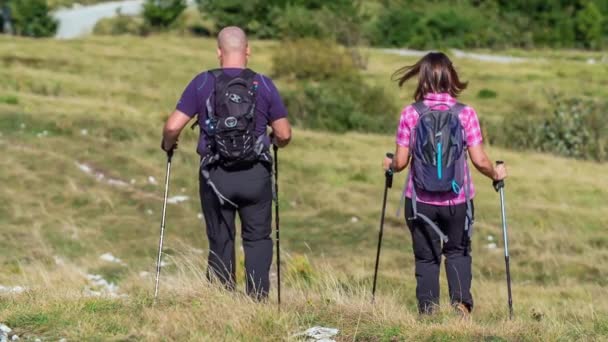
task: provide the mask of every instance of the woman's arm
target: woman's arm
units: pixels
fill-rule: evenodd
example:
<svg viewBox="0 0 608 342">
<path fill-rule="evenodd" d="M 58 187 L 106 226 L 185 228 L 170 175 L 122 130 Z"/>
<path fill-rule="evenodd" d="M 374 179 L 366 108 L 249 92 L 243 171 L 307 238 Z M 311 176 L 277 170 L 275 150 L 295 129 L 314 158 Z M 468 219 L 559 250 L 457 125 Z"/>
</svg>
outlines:
<svg viewBox="0 0 608 342">
<path fill-rule="evenodd" d="M 507 177 L 506 169 L 504 164 L 494 166 L 486 154 L 482 144 L 478 144 L 468 148 L 468 152 L 472 162 L 476 169 L 483 174 L 494 181 L 498 181 L 503 179 Z"/>
<path fill-rule="evenodd" d="M 409 160 L 409 148 L 397 144 L 395 153 L 393 159 L 385 157 L 383 164 L 383 168 L 385 171 L 392 167 L 393 172 L 399 172 L 403 170 L 408 166 Z"/>
</svg>

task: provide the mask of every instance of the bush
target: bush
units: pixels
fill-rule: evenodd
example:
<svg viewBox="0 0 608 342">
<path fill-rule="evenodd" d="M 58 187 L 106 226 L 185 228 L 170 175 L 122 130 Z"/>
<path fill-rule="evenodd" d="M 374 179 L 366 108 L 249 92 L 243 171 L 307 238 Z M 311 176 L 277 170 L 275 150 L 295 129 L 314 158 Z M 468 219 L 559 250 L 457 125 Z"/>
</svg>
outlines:
<svg viewBox="0 0 608 342">
<path fill-rule="evenodd" d="M 575 98 L 564 99 L 554 96 L 552 100 L 554 107 L 552 115 L 548 117 L 535 118 L 533 117 L 522 120 L 512 120 L 504 124 L 504 134 L 496 142 L 507 147 L 525 149 L 531 149 L 544 152 L 549 152 L 569 157 L 584 159 L 592 159 L 598 161 L 606 161 L 607 157 L 608 137 L 608 124 L 603 117 L 608 109 L 608 103 L 601 104 L 587 100 Z"/>
<path fill-rule="evenodd" d="M 608 30 L 605 19 L 608 15 L 608 3 L 604 0 L 509 0 L 491 1 L 471 0 L 457 1 L 385 0 L 385 5 L 378 12 L 376 20 L 365 32 L 374 45 L 389 46 L 406 46 L 425 49 L 443 47 L 505 47 L 509 46 L 522 47 L 548 46 L 557 48 L 572 47 L 600 48 L 606 41 Z"/>
<path fill-rule="evenodd" d="M 348 46 L 356 45 L 360 42 L 361 36 L 360 25 L 362 21 L 360 14 L 359 1 L 343 0 L 326 1 L 314 0 L 252 0 L 244 2 L 239 0 L 197 0 L 200 10 L 215 22 L 215 31 L 224 27 L 234 25 L 241 27 L 246 30 L 249 34 L 258 38 L 285 38 L 296 39 L 306 37 L 310 38 L 331 39 Z"/>
<path fill-rule="evenodd" d="M 259 38 L 273 38 L 277 36 L 276 28 L 274 22 L 275 17 L 279 10 L 275 9 L 284 3 L 284 1 L 278 0 L 251 0 L 247 1 L 235 0 L 197 0 L 200 11 L 214 20 L 216 31 L 224 27 L 233 25 L 241 27 L 250 34 Z"/>
<path fill-rule="evenodd" d="M 498 94 L 494 91 L 490 89 L 484 88 L 479 91 L 477 95 L 477 98 L 484 99 L 491 99 L 496 98 Z"/>
<path fill-rule="evenodd" d="M 338 45 L 330 41 L 325 41 L 308 38 L 302 39 L 290 42 L 282 42 L 279 48 L 273 56 L 273 64 L 272 73 L 274 77 L 280 77 L 301 80 L 307 79 L 312 80 L 325 80 L 333 78 L 348 78 L 350 75 L 357 74 L 357 67 L 352 55 L 347 48 Z"/>
<path fill-rule="evenodd" d="M 186 8 L 187 7 L 186 0 L 147 0 L 144 6 L 143 16 L 146 24 L 152 27 L 157 28 L 165 29 L 175 22 L 175 21 Z"/>
<path fill-rule="evenodd" d="M 407 5 L 404 1 L 396 1 L 381 10 L 374 26 L 368 34 L 371 41 L 374 45 L 391 46 L 401 47 L 406 46 L 414 48 L 425 49 L 447 46 L 461 48 L 467 47 L 498 46 L 505 43 L 499 33 L 501 29 L 497 27 L 496 22 L 491 15 L 485 14 L 474 7 L 463 3 L 451 6 L 447 6 L 439 4 L 423 6 Z"/>
<path fill-rule="evenodd" d="M 35 37 L 47 37 L 54 36 L 57 29 L 58 24 L 56 20 L 50 16 L 50 10 L 45 0 L 16 0 L 11 2 L 14 29 L 16 34 L 24 36 Z"/>
<path fill-rule="evenodd" d="M 398 111 L 394 101 L 386 96 L 383 88 L 372 86 L 365 83 L 352 53 L 350 49 L 327 40 L 323 41 L 309 38 L 305 38 L 291 42 L 284 42 L 273 57 L 273 76 L 293 81 L 293 89 L 285 94 L 285 101 L 292 118 L 296 124 L 309 128 L 327 130 L 337 132 L 355 131 L 370 132 L 388 132 L 394 129 L 395 115 Z"/>
<path fill-rule="evenodd" d="M 608 24 L 604 19 L 603 15 L 595 4 L 588 0 L 584 5 L 582 10 L 578 11 L 575 19 L 576 23 L 577 38 L 584 43 L 585 47 L 596 49 L 602 47 L 604 38 L 603 35 L 603 27 L 601 26 Z"/>
<path fill-rule="evenodd" d="M 356 131 L 367 132 L 387 133 L 394 130 L 395 116 L 398 110 L 393 100 L 385 95 L 384 89 L 366 84 L 360 76 L 346 80 L 328 80 L 320 82 L 307 81 L 295 90 L 285 94 L 285 101 L 294 123 L 308 128 L 326 130 L 336 132 Z"/>
<path fill-rule="evenodd" d="M 99 21 L 94 27 L 93 32 L 96 35 L 138 35 L 145 34 L 146 30 L 142 19 L 137 17 L 129 16 L 118 13 L 116 17 L 110 18 L 105 18 Z"/>
</svg>

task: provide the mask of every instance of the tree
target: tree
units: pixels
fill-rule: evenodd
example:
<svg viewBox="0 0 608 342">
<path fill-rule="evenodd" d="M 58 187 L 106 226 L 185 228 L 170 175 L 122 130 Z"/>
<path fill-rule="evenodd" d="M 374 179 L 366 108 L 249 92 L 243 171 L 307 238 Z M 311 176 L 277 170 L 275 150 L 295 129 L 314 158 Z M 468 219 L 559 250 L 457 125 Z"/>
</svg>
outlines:
<svg viewBox="0 0 608 342">
<path fill-rule="evenodd" d="M 47 4 L 46 0 L 15 0 L 10 3 L 12 9 L 13 23 L 16 34 L 25 36 L 36 37 L 46 37 L 53 36 L 57 29 L 58 24 L 56 20 L 50 16 L 50 10 Z"/>
<path fill-rule="evenodd" d="M 583 8 L 576 13 L 575 22 L 576 22 L 577 38 L 582 41 L 585 47 L 596 49 L 601 48 L 603 41 L 603 25 L 604 19 L 602 14 L 596 5 L 591 1 L 586 1 L 583 6 Z"/>
<path fill-rule="evenodd" d="M 180 15 L 187 7 L 186 0 L 147 0 L 144 6 L 144 10 L 143 14 L 146 24 L 152 27 L 164 29 L 170 26 Z"/>
</svg>

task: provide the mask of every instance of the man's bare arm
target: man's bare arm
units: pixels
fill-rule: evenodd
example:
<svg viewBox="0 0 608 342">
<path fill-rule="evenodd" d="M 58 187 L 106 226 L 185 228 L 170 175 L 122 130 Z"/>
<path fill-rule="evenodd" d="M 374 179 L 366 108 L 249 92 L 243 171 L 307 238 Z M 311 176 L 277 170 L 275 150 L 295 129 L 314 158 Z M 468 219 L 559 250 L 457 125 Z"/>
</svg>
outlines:
<svg viewBox="0 0 608 342">
<path fill-rule="evenodd" d="M 274 143 L 279 147 L 284 147 L 288 145 L 290 141 L 292 136 L 291 127 L 289 121 L 285 118 L 281 118 L 276 120 L 271 123 L 272 131 L 273 129 Z"/>
<path fill-rule="evenodd" d="M 162 147 L 164 151 L 169 151 L 175 147 L 177 143 L 180 134 L 183 129 L 191 119 L 191 118 L 179 110 L 175 110 L 170 116 L 167 121 L 163 129 L 163 136 Z"/>
</svg>

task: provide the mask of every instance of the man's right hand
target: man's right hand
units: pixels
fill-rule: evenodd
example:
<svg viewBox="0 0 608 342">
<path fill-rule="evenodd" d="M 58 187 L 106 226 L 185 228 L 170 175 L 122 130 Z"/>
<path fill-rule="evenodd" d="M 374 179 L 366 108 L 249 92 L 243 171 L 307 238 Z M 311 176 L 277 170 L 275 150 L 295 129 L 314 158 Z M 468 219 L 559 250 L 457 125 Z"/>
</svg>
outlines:
<svg viewBox="0 0 608 342">
<path fill-rule="evenodd" d="M 161 149 L 166 153 L 169 158 L 173 156 L 174 150 L 175 150 L 179 147 L 178 146 L 177 142 L 175 143 L 171 146 L 166 145 L 164 140 L 162 141 L 161 142 Z"/>
</svg>

